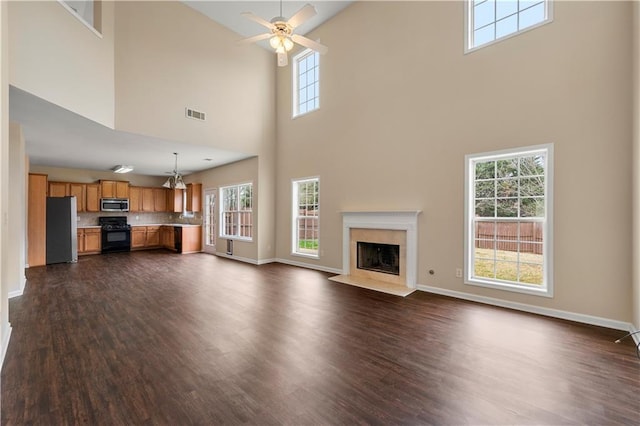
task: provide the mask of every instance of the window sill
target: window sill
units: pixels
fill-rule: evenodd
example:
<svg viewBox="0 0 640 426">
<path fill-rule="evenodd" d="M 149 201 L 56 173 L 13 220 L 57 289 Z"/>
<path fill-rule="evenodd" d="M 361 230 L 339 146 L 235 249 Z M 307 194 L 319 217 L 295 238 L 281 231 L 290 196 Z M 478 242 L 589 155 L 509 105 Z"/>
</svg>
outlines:
<svg viewBox="0 0 640 426">
<path fill-rule="evenodd" d="M 551 289 L 547 287 L 535 288 L 527 286 L 494 281 L 473 279 L 465 279 L 464 284 L 506 291 L 526 294 L 543 297 L 551 298 L 553 297 L 553 293 Z"/>
<path fill-rule="evenodd" d="M 296 252 L 292 252 L 291 255 L 293 256 L 306 258 L 319 260 L 319 255 L 317 254 L 308 254 Z"/>
</svg>

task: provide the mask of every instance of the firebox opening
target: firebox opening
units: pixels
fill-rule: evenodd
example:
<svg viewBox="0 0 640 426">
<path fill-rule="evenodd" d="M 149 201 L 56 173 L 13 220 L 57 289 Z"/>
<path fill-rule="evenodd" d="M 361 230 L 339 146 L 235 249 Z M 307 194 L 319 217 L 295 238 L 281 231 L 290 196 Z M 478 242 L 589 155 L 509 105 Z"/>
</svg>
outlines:
<svg viewBox="0 0 640 426">
<path fill-rule="evenodd" d="M 372 243 L 368 242 L 357 242 L 357 268 L 371 271 L 396 275 L 400 275 L 400 245 Z"/>
</svg>

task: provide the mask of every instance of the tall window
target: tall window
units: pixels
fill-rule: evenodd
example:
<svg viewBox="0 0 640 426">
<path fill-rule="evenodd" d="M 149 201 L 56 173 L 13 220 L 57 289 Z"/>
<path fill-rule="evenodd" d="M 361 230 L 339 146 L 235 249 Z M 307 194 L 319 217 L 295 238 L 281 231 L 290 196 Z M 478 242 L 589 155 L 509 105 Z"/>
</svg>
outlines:
<svg viewBox="0 0 640 426">
<path fill-rule="evenodd" d="M 552 297 L 552 225 L 552 173 L 553 167 L 552 144 L 536 147 L 466 156 L 466 188 L 465 280 L 467 284 L 498 288 Z"/>
<path fill-rule="evenodd" d="M 301 115 L 319 108 L 319 53 L 312 50 L 307 49 L 295 57 L 293 63 L 293 102 L 294 108 L 293 117 Z"/>
<path fill-rule="evenodd" d="M 292 198 L 293 202 L 292 211 L 292 254 L 314 257 L 318 257 L 319 235 L 319 178 L 307 178 L 292 181 Z"/>
<path fill-rule="evenodd" d="M 552 21 L 552 14 L 551 0 L 466 0 L 466 50 L 469 51 L 496 41 L 536 27 Z"/>
<path fill-rule="evenodd" d="M 252 183 L 224 187 L 220 188 L 220 198 L 222 201 L 220 212 L 220 237 L 248 240 L 252 240 L 253 230 L 253 221 L 252 204 L 253 202 Z"/>
</svg>

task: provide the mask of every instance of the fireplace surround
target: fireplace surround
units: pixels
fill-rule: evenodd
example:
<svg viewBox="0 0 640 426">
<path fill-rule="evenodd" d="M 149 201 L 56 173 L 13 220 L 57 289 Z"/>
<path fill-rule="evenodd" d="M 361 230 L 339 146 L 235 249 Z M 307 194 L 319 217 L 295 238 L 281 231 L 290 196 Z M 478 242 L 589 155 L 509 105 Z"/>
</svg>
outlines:
<svg viewBox="0 0 640 426">
<path fill-rule="evenodd" d="M 382 288 L 386 288 L 386 284 L 403 288 L 409 292 L 402 291 L 392 294 L 406 295 L 416 288 L 417 280 L 418 220 L 419 210 L 411 211 L 342 211 L 343 221 L 343 273 L 332 280 L 375 289 L 375 282 L 383 283 Z M 357 269 L 357 241 L 386 244 L 399 245 L 399 274 L 397 275 L 380 272 Z"/>
</svg>

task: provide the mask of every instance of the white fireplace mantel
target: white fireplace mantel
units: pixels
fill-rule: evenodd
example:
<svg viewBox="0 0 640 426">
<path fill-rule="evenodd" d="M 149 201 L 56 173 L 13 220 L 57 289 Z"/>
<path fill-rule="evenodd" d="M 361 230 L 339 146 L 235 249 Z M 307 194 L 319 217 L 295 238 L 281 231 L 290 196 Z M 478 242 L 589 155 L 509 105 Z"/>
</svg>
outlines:
<svg viewBox="0 0 640 426">
<path fill-rule="evenodd" d="M 343 217 L 343 274 L 348 275 L 350 272 L 350 231 L 352 228 L 369 229 L 406 230 L 406 242 L 407 246 L 406 261 L 406 286 L 415 290 L 417 284 L 418 216 L 421 212 L 420 210 L 413 210 L 411 211 L 345 211 L 341 212 Z"/>
</svg>

